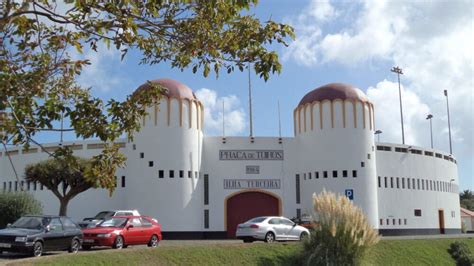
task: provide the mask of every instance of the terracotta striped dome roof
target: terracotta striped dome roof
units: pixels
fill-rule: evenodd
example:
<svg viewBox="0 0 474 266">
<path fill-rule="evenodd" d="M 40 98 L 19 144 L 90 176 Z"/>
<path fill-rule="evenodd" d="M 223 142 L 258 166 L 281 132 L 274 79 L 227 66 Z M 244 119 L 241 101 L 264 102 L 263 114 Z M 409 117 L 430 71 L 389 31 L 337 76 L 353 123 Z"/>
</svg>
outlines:
<svg viewBox="0 0 474 266">
<path fill-rule="evenodd" d="M 158 84 L 166 89 L 164 95 L 170 98 L 182 99 L 197 100 L 197 98 L 190 87 L 178 81 L 172 79 L 166 78 L 160 78 L 162 79 L 151 80 L 150 82 L 154 84 Z M 144 90 L 151 88 L 151 87 L 147 82 L 136 89 L 135 93 Z"/>
<path fill-rule="evenodd" d="M 300 101 L 299 105 L 303 105 L 317 101 L 330 100 L 340 99 L 341 100 L 353 100 L 368 101 L 365 95 L 360 89 L 356 88 L 351 85 L 342 83 L 330 83 L 317 88 L 306 94 Z"/>
</svg>

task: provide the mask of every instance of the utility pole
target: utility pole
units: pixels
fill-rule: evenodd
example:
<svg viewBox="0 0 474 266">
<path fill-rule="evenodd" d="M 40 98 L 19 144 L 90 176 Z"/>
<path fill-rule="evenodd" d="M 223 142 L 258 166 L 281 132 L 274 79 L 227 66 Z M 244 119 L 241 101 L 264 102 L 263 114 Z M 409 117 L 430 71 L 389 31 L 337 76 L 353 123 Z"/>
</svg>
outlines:
<svg viewBox="0 0 474 266">
<path fill-rule="evenodd" d="M 250 128 L 249 126 L 250 132 L 250 137 L 253 137 L 253 125 L 252 108 L 252 101 L 251 84 L 251 71 L 250 69 L 251 65 L 249 62 L 248 67 L 248 79 L 249 85 L 248 83 L 249 97 L 249 108 L 250 124 Z"/>
<path fill-rule="evenodd" d="M 404 131 L 403 113 L 402 103 L 401 92 L 400 79 L 400 75 L 403 74 L 402 69 L 397 66 L 398 67 L 393 67 L 391 70 L 391 72 L 397 73 L 398 79 L 399 94 L 400 110 L 401 120 L 402 138 L 402 144 L 405 144 Z"/>
</svg>

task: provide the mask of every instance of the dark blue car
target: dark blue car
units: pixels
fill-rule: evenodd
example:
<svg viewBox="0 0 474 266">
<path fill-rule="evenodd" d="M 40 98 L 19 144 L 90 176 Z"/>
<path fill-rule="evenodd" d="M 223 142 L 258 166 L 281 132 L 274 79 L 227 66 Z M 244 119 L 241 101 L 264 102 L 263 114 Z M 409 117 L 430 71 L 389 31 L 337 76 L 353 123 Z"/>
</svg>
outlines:
<svg viewBox="0 0 474 266">
<path fill-rule="evenodd" d="M 62 216 L 51 216 L 26 216 L 22 217 L 15 222 L 4 229 L 0 230 L 0 254 L 4 251 L 11 252 L 25 253 L 37 257 L 42 255 L 44 251 L 56 251 L 67 250 L 71 253 L 77 253 L 82 243 L 82 232 L 77 224 L 74 223 L 70 218 Z"/>
</svg>

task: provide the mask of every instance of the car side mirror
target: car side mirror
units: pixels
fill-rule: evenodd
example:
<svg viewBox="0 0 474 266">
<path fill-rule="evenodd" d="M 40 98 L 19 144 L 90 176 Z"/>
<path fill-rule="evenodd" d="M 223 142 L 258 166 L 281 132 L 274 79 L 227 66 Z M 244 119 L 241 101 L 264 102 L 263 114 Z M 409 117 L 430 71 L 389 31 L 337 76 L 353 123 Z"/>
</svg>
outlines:
<svg viewBox="0 0 474 266">
<path fill-rule="evenodd" d="M 11 228 L 12 226 L 11 222 L 10 224 L 9 222 L 6 226 L 7 228 Z"/>
<path fill-rule="evenodd" d="M 47 233 L 51 231 L 51 229 L 50 225 L 47 225 L 45 228 L 45 232 Z"/>
<path fill-rule="evenodd" d="M 129 229 L 134 227 L 133 224 L 129 224 L 127 227 L 127 230 L 129 230 Z"/>
</svg>

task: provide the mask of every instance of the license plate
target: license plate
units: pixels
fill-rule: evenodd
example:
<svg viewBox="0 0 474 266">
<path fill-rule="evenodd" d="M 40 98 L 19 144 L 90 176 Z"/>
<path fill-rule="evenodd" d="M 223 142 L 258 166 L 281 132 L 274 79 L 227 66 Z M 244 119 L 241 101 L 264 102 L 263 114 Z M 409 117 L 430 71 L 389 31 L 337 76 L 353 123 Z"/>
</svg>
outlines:
<svg viewBox="0 0 474 266">
<path fill-rule="evenodd" d="M 0 247 L 5 248 L 10 248 L 11 246 L 11 244 L 4 243 L 0 243 Z"/>
<path fill-rule="evenodd" d="M 94 239 L 84 239 L 83 242 L 86 243 L 93 243 L 94 241 Z"/>
</svg>

